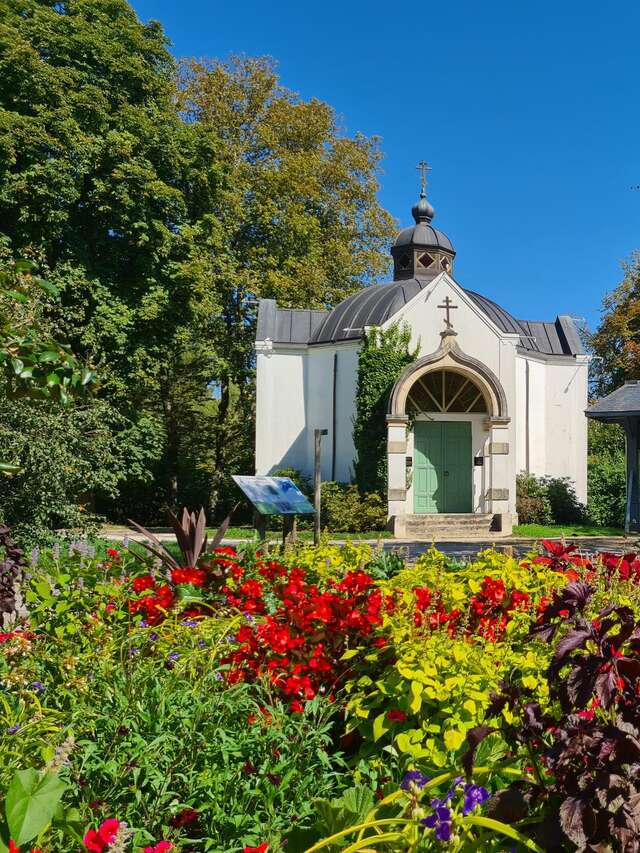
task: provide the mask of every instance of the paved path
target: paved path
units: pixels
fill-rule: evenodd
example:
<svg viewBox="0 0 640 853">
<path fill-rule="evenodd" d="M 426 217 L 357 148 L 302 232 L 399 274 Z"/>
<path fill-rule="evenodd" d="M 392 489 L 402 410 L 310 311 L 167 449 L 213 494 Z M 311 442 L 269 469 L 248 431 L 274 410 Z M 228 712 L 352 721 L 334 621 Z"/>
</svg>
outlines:
<svg viewBox="0 0 640 853">
<path fill-rule="evenodd" d="M 499 537 L 494 539 L 469 537 L 464 539 L 440 541 L 433 543 L 443 553 L 460 558 L 470 559 L 483 550 L 493 547 L 500 551 L 509 549 L 515 556 L 521 556 L 535 549 L 539 540 L 535 538 Z M 597 551 L 607 551 L 617 553 L 639 550 L 637 537 L 571 537 L 566 540 L 577 544 L 581 552 L 590 553 Z M 402 550 L 411 562 L 432 545 L 431 541 L 425 541 L 394 539 L 368 539 L 363 541 L 373 546 L 380 544 L 386 550 Z M 135 533 L 123 527 L 109 527 L 101 533 L 102 537 L 115 541 L 121 541 L 126 535 L 132 540 L 140 541 L 145 538 L 140 534 Z M 160 541 L 169 542 L 175 541 L 174 535 L 167 530 L 153 531 Z M 247 539 L 224 539 L 225 544 L 233 545 L 242 544 Z M 329 540 L 333 544 L 343 544 L 345 540 Z M 272 541 L 278 541 L 275 536 Z"/>
</svg>

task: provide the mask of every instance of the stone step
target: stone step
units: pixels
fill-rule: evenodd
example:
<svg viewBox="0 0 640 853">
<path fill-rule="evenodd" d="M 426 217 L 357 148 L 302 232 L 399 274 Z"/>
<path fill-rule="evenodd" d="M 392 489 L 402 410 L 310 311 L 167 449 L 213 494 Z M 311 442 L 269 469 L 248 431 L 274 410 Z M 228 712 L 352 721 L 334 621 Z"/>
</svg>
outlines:
<svg viewBox="0 0 640 853">
<path fill-rule="evenodd" d="M 479 514 L 430 514 L 410 515 L 406 516 L 406 533 L 407 537 L 429 538 L 433 536 L 443 537 L 442 535 L 456 536 L 463 535 L 482 535 L 490 533 L 493 521 L 493 514 Z"/>
</svg>

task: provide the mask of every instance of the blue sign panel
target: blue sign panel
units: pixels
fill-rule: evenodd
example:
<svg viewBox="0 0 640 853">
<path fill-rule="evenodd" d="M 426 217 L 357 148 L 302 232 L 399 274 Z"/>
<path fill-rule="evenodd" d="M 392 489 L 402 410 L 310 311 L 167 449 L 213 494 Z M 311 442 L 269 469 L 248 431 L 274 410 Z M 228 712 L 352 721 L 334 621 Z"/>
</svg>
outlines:
<svg viewBox="0 0 640 853">
<path fill-rule="evenodd" d="M 264 515 L 275 515 L 310 514 L 314 512 L 314 507 L 302 493 L 290 478 L 284 477 L 254 476 L 240 476 L 232 475 L 235 482 L 254 506 L 258 512 Z"/>
</svg>

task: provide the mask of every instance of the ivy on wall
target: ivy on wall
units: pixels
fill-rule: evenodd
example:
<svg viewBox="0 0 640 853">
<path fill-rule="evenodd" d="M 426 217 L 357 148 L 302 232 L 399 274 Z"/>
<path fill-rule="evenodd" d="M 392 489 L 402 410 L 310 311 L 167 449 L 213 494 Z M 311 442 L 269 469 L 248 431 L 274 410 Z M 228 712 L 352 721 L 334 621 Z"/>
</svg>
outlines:
<svg viewBox="0 0 640 853">
<path fill-rule="evenodd" d="M 396 381 L 404 369 L 417 358 L 419 346 L 412 352 L 410 348 L 411 332 L 407 325 L 394 324 L 384 331 L 377 327 L 365 331 L 363 342 L 359 355 L 356 401 L 356 412 L 354 420 L 353 437 L 356 451 L 355 474 L 357 484 L 361 492 L 377 492 L 383 495 L 386 491 L 387 477 L 386 455 L 387 433 L 386 416 L 390 394 Z"/>
</svg>

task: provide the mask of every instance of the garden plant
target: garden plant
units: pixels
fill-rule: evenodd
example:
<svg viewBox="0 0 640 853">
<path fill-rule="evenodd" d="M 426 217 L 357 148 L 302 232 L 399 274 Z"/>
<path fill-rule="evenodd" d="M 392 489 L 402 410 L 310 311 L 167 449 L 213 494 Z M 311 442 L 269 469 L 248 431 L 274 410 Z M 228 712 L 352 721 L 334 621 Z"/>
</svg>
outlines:
<svg viewBox="0 0 640 853">
<path fill-rule="evenodd" d="M 4 561 L 18 587 L 18 604 L 5 607 L 0 644 L 0 728 L 0 851 L 153 851 L 180 851 L 533 850 L 637 850 L 640 831 L 640 729 L 636 700 L 640 692 L 640 561 L 634 556 L 582 555 L 573 547 L 550 542 L 521 561 L 489 549 L 467 564 L 454 561 L 432 548 L 411 565 L 362 545 L 298 547 L 266 553 L 253 541 L 241 549 L 205 544 L 203 521 L 187 514 L 178 522 L 180 549 L 162 553 L 129 543 L 97 553 L 84 541 L 24 555 L 4 532 Z"/>
</svg>

